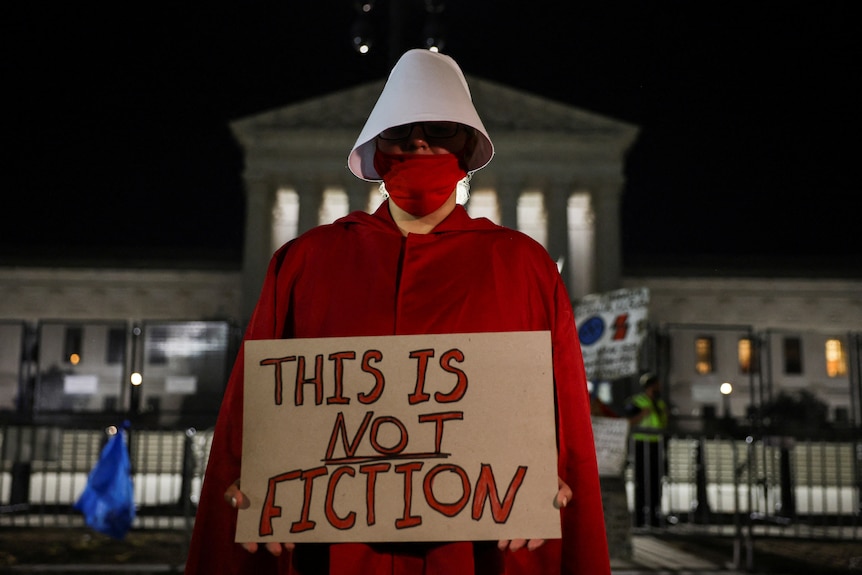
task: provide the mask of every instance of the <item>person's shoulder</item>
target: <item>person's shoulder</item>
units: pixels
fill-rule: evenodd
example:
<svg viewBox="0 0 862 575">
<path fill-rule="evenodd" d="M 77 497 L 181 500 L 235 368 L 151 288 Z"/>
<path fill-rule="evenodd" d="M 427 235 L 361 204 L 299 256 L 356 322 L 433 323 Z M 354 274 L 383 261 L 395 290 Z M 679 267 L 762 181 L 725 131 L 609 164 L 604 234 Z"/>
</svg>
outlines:
<svg viewBox="0 0 862 575">
<path fill-rule="evenodd" d="M 547 251 L 542 244 L 535 239 L 524 232 L 511 228 L 496 224 L 485 218 L 479 218 L 473 221 L 477 222 L 484 220 L 482 226 L 477 228 L 478 231 L 484 232 L 495 241 L 506 243 L 511 248 L 519 249 L 529 251 L 533 251 L 537 250 L 546 253 Z"/>
<path fill-rule="evenodd" d="M 474 252 L 486 254 L 486 256 L 504 262 L 506 267 L 524 272 L 529 272 L 529 276 L 537 279 L 559 276 L 557 265 L 551 258 L 545 247 L 528 235 L 520 231 L 495 224 L 486 219 L 487 224 L 477 227 L 470 233 L 464 236 L 464 241 L 468 242 Z"/>
<path fill-rule="evenodd" d="M 327 242 L 332 241 L 350 232 L 358 230 L 369 231 L 380 231 L 391 234 L 397 233 L 397 229 L 388 221 L 375 214 L 371 214 L 363 211 L 354 211 L 330 223 L 318 225 L 306 231 L 288 243 L 305 247 L 312 246 L 322 241 Z"/>
<path fill-rule="evenodd" d="M 340 233 L 340 229 L 332 224 L 326 224 L 314 227 L 291 239 L 280 246 L 274 253 L 274 257 L 279 258 L 283 258 L 289 255 L 294 256 L 303 251 L 313 247 L 321 242 L 326 242 L 334 234 Z"/>
<path fill-rule="evenodd" d="M 297 259 L 302 257 L 302 254 L 314 253 L 318 247 L 322 246 L 331 245 L 339 236 L 343 235 L 349 226 L 344 225 L 337 222 L 332 222 L 334 223 L 318 225 L 287 241 L 274 251 L 272 258 L 275 260 Z"/>
<path fill-rule="evenodd" d="M 626 402 L 632 404 L 633 404 L 640 400 L 644 397 L 644 393 L 635 393 L 627 398 Z"/>
</svg>

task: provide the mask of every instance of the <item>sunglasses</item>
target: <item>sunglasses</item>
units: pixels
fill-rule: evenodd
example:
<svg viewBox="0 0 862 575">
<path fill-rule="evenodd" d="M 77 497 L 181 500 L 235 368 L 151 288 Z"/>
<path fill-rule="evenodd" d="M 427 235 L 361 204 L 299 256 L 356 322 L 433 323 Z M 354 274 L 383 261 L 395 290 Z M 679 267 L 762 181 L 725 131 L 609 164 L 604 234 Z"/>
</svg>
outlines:
<svg viewBox="0 0 862 575">
<path fill-rule="evenodd" d="M 426 122 L 418 122 L 391 127 L 380 132 L 379 137 L 384 140 L 393 141 L 404 140 L 410 136 L 415 126 L 419 126 L 426 138 L 433 139 L 444 139 L 454 137 L 459 131 L 460 124 L 456 122 L 442 121 L 428 121 Z"/>
</svg>

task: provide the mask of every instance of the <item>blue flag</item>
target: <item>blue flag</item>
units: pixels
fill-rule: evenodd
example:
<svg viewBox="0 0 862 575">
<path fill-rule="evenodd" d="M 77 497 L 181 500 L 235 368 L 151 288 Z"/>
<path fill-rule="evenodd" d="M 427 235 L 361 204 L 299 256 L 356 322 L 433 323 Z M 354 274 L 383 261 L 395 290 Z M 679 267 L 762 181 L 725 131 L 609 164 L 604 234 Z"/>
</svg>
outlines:
<svg viewBox="0 0 862 575">
<path fill-rule="evenodd" d="M 116 539 L 123 539 L 130 528 L 135 516 L 134 496 L 129 455 L 124 438 L 129 425 L 126 421 L 123 428 L 110 438 L 101 452 L 100 457 L 90 474 L 85 489 L 73 507 L 82 512 L 88 526 L 97 531 L 108 535 Z"/>
</svg>

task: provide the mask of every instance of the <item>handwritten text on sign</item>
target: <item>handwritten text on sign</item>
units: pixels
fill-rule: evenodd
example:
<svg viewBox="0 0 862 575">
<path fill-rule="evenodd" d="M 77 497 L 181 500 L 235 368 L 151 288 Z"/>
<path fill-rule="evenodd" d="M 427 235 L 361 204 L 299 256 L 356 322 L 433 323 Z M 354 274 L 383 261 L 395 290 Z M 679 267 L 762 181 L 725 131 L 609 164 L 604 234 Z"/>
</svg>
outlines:
<svg viewBox="0 0 862 575">
<path fill-rule="evenodd" d="M 552 506 L 557 489 L 554 400 L 549 332 L 496 333 L 246 341 L 242 486 L 252 506 L 239 512 L 236 540 L 298 542 L 488 540 L 523 538 L 555 538 L 560 536 L 559 511 Z"/>
<path fill-rule="evenodd" d="M 590 294 L 582 298 L 575 310 L 578 331 L 587 377 L 594 381 L 609 381 L 638 374 L 638 352 L 647 332 L 649 297 L 648 287 L 622 289 L 600 294 Z"/>
</svg>

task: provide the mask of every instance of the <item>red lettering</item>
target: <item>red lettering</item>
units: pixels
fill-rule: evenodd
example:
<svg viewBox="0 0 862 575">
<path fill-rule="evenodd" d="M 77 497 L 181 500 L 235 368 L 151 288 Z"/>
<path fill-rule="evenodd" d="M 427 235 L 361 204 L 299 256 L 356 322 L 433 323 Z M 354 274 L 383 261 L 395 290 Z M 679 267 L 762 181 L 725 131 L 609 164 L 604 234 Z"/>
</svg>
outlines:
<svg viewBox="0 0 862 575">
<path fill-rule="evenodd" d="M 372 525 L 376 524 L 375 505 L 376 481 L 378 473 L 388 472 L 391 466 L 391 463 L 376 463 L 359 466 L 359 472 L 367 474 L 366 483 L 367 525 Z"/>
<path fill-rule="evenodd" d="M 431 508 L 448 517 L 453 517 L 462 511 L 468 502 L 471 490 L 469 480 L 465 471 L 459 466 L 452 464 L 441 464 L 434 467 L 425 477 L 423 483 L 423 489 L 426 501 Z M 433 492 L 433 483 L 435 476 L 444 471 L 448 471 L 454 473 L 460 477 L 462 485 L 462 495 L 460 499 L 453 503 L 444 503 L 439 501 Z"/>
<path fill-rule="evenodd" d="M 345 466 L 337 468 L 330 477 L 328 484 L 325 505 L 325 515 L 330 524 L 337 529 L 342 530 L 346 530 L 352 528 L 355 522 L 356 513 L 351 510 L 346 517 L 342 518 L 337 515 L 334 509 L 335 490 L 338 482 L 342 476 L 346 474 L 352 477 L 355 475 L 355 471 L 350 467 Z"/>
<path fill-rule="evenodd" d="M 379 453 L 387 455 L 392 455 L 397 454 L 404 450 L 408 443 L 408 433 L 406 428 L 401 421 L 392 416 L 383 416 L 378 418 L 373 422 L 370 433 L 370 441 L 373 448 Z M 379 426 L 384 423 L 390 423 L 394 425 L 398 428 L 400 435 L 400 441 L 390 448 L 383 447 L 379 442 L 378 439 Z"/>
<path fill-rule="evenodd" d="M 337 440 L 340 433 L 344 451 L 346 457 L 353 457 L 373 415 L 374 411 L 369 411 L 365 415 L 352 441 L 348 443 L 346 427 L 343 411 L 338 413 L 328 445 L 325 455 L 325 460 L 332 460 Z"/>
<path fill-rule="evenodd" d="M 310 507 L 312 492 L 313 479 L 328 473 L 327 467 L 324 466 L 302 471 L 302 479 L 304 482 L 304 494 L 303 503 L 300 520 L 291 524 L 290 533 L 296 533 L 310 530 L 315 527 L 316 522 L 309 519 Z"/>
<path fill-rule="evenodd" d="M 275 371 L 274 401 L 275 405 L 281 405 L 283 400 L 283 390 L 282 367 L 282 363 L 296 360 L 295 356 L 288 356 L 280 358 L 271 358 L 260 360 L 260 366 L 269 365 L 275 365 Z"/>
<path fill-rule="evenodd" d="M 513 506 L 517 492 L 523 482 L 527 467 L 519 466 L 507 490 L 503 502 L 499 500 L 495 479 L 490 465 L 482 463 L 480 475 L 476 484 L 472 509 L 472 518 L 478 521 L 483 515 L 485 498 L 489 500 L 493 519 L 497 523 L 505 523 L 507 520 Z"/>
<path fill-rule="evenodd" d="M 424 464 L 421 462 L 411 462 L 394 466 L 395 473 L 404 473 L 404 513 L 403 517 L 396 520 L 395 523 L 396 528 L 403 529 L 417 526 L 421 524 L 422 520 L 421 516 L 415 516 L 411 515 L 412 496 L 412 473 L 421 469 Z"/>
<path fill-rule="evenodd" d="M 349 404 L 350 400 L 343 396 L 343 373 L 344 369 L 343 360 L 352 360 L 356 358 L 355 352 L 349 351 L 332 353 L 328 357 L 329 360 L 334 361 L 334 392 L 332 396 L 327 398 L 327 404 Z"/>
<path fill-rule="evenodd" d="M 315 405 L 321 405 L 323 401 L 323 355 L 317 355 L 315 359 L 315 374 L 313 378 L 305 379 L 306 361 L 305 356 L 299 356 L 298 361 L 296 377 L 295 394 L 295 405 L 302 405 L 304 400 L 303 393 L 303 384 L 313 384 L 315 387 Z"/>
<path fill-rule="evenodd" d="M 384 388 L 385 382 L 383 374 L 380 370 L 370 365 L 371 359 L 379 363 L 382 359 L 382 353 L 378 350 L 368 350 L 363 354 L 362 367 L 362 371 L 373 375 L 375 379 L 375 387 L 368 394 L 362 393 L 357 394 L 358 402 L 365 404 L 369 404 L 378 400 L 382 393 Z"/>
<path fill-rule="evenodd" d="M 501 525 L 509 520 L 519 491 L 524 482 L 528 467 L 518 466 L 503 496 L 499 496 L 500 492 L 491 464 L 482 464 L 474 487 L 465 469 L 454 463 L 442 463 L 436 465 L 427 472 L 422 481 L 422 495 L 430 508 L 446 517 L 456 517 L 472 502 L 471 518 L 475 521 L 482 521 L 487 502 L 493 521 Z M 258 528 L 259 536 L 273 536 L 273 519 L 282 517 L 282 507 L 276 504 L 276 490 L 281 482 L 299 479 L 303 480 L 303 500 L 298 520 L 290 524 L 290 533 L 299 533 L 315 529 L 317 523 L 311 519 L 314 479 L 328 475 L 323 513 L 329 525 L 338 530 L 349 530 L 355 527 L 357 515 L 356 510 L 349 510 L 342 516 L 334 509 L 339 485 L 344 476 L 356 477 L 356 469 L 349 465 L 338 466 L 330 475 L 326 466 L 303 470 L 295 470 L 269 478 Z M 394 521 L 396 529 L 406 529 L 422 525 L 423 517 L 412 512 L 414 478 L 423 468 L 424 462 L 412 461 L 395 465 L 394 472 L 403 475 L 403 514 Z M 376 486 L 380 474 L 389 472 L 393 468 L 390 462 L 375 462 L 359 465 L 358 472 L 365 475 L 366 524 L 370 526 L 376 525 Z M 454 500 L 441 500 L 435 490 L 435 484 L 443 473 L 452 473 L 457 477 L 447 481 L 460 481 L 461 494 L 457 496 L 457 485 L 445 485 L 445 493 L 453 494 Z M 448 414 L 431 414 L 438 425 L 451 418 Z M 370 415 L 370 411 L 365 420 L 366 426 Z M 343 496 L 338 501 L 346 501 Z"/>
<path fill-rule="evenodd" d="M 434 349 L 426 349 L 424 350 L 417 350 L 410 353 L 409 357 L 418 359 L 416 383 L 414 392 L 407 397 L 410 405 L 428 401 L 430 397 L 424 390 L 425 380 L 429 358 L 434 356 Z"/>
<path fill-rule="evenodd" d="M 441 449 L 443 434 L 443 422 L 450 420 L 463 420 L 463 412 L 442 412 L 438 413 L 421 414 L 417 417 L 420 423 L 431 421 L 435 421 L 435 453 L 440 453 Z"/>
<path fill-rule="evenodd" d="M 273 534 L 272 519 L 281 516 L 281 507 L 275 505 L 275 492 L 277 484 L 283 482 L 299 478 L 301 475 L 301 470 L 294 470 L 270 478 L 268 482 L 267 489 L 259 523 L 259 536 L 267 536 Z"/>
<path fill-rule="evenodd" d="M 453 349 L 446 352 L 441 356 L 440 365 L 443 370 L 457 375 L 457 381 L 455 386 L 452 391 L 447 394 L 436 392 L 434 397 L 437 402 L 444 403 L 456 402 L 462 399 L 467 390 L 468 382 L 466 374 L 460 369 L 451 365 L 451 361 L 464 362 L 464 353 L 457 349 Z"/>
</svg>

